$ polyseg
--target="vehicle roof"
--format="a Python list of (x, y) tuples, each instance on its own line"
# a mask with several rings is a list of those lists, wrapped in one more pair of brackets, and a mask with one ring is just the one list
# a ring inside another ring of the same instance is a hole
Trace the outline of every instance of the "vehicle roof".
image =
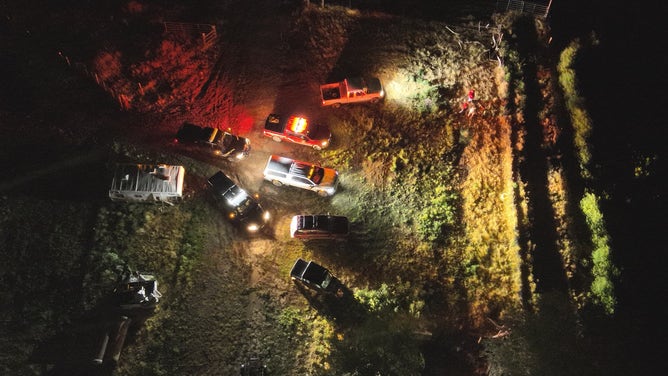
[(130, 192), (177, 192), (179, 189), (179, 180), (182, 180), (185, 170), (182, 166), (139, 164), (117, 164), (110, 190)]
[(223, 198), (223, 204), (241, 216), (242, 221), (247, 218), (258, 219), (262, 217), (264, 210), (261, 205), (244, 190), (235, 183), (221, 171), (219, 171), (207, 180), (215, 193)]
[(327, 269), (311, 260), (307, 266), (303, 276), (307, 280), (315, 283), (319, 283), (323, 281), (329, 272)]
[(251, 197), (248, 194), (221, 171), (219, 171), (208, 180), (215, 193), (223, 197), (228, 205), (233, 208), (237, 206)]
[(231, 146), (242, 147), (247, 142), (247, 138), (243, 137), (227, 132), (222, 132), (221, 139), (222, 140), (221, 144), (224, 146)]
[(305, 177), (312, 175), (311, 174), (312, 169), (316, 169), (320, 167), (308, 163), (297, 161), (295, 161), (290, 167), (290, 172), (291, 174)]
[(236, 186), (236, 183), (235, 183), (221, 171), (218, 171), (212, 176), (208, 179), (208, 182), (217, 194), (223, 195), (232, 188)]
[(341, 216), (334, 216), (324, 214), (320, 215), (299, 215), (298, 228), (304, 230), (323, 230), (338, 234), (346, 234), (349, 230), (349, 222), (347, 217)]

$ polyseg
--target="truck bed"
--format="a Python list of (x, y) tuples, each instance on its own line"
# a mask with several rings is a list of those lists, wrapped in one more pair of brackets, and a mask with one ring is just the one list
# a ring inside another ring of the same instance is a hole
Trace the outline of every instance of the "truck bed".
[(276, 114), (270, 114), (266, 120), (264, 130), (265, 132), (276, 133), (282, 134), (285, 130), (286, 122), (280, 115)]
[(321, 92), (323, 100), (327, 101), (328, 100), (340, 99), (342, 90), (341, 89), (341, 83), (330, 83), (332, 84), (327, 84), (321, 85)]

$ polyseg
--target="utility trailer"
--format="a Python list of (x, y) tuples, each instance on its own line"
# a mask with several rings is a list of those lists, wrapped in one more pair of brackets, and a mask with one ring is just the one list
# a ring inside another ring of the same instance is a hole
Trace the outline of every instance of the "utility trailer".
[(163, 164), (151, 165), (153, 164), (118, 164), (116, 167), (109, 192), (109, 196), (112, 201), (137, 202), (158, 202), (173, 203), (181, 200), (183, 195), (183, 190), (185, 170), (183, 166), (175, 166)]

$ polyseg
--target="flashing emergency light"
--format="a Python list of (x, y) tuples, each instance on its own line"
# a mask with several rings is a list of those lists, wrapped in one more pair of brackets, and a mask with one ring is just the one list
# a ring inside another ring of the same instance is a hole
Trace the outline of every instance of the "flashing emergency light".
[(305, 118), (301, 117), (292, 117), (289, 122), (288, 126), (290, 131), (297, 133), (303, 133), (307, 128), (307, 121)]

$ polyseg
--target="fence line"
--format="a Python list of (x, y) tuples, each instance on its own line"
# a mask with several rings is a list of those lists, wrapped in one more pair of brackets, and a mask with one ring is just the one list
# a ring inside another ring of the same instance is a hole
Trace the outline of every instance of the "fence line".
[(164, 21), (163, 24), (166, 33), (175, 33), (188, 36), (190, 35), (194, 36), (197, 35), (201, 40), (203, 49), (207, 49), (213, 45), (217, 39), (217, 31), (215, 25), (177, 22)]
[[(86, 63), (72, 61), (69, 56), (65, 55), (62, 51), (58, 51), (58, 56), (70, 67), (90, 78), (101, 88), (116, 100), (122, 110), (131, 110), (133, 99), (144, 97), (145, 89), (140, 82), (134, 85), (130, 80), (125, 80), (131, 84), (129, 89), (126, 84), (122, 92), (118, 92), (114, 87), (108, 85), (98, 74), (94, 69), (90, 69)], [(215, 25), (172, 22), (163, 22), (166, 33), (179, 33), (183, 35), (197, 36), (200, 40), (202, 48), (206, 50), (214, 44), (217, 40), (217, 33)], [(132, 89), (133, 84), (137, 89)]]
[[(497, 3), (497, 10), (514, 11), (531, 14), (537, 17), (547, 18), (551, 4), (551, 0), (547, 5), (539, 4), (531, 2), (519, 0), (498, 0)], [(503, 7), (503, 3), (505, 3), (505, 9), (500, 9)]]
[[(137, 96), (137, 92), (129, 92), (120, 93), (112, 87), (107, 85), (105, 81), (99, 77), (99, 75), (88, 67), (85, 63), (79, 62), (72, 62), (68, 56), (59, 51), (58, 56), (65, 61), (68, 66), (73, 68), (85, 76), (94, 80), (97, 85), (116, 100), (122, 110), (129, 110), (132, 106), (132, 99)], [(138, 92), (143, 95), (143, 89), (140, 83), (138, 86)]]

